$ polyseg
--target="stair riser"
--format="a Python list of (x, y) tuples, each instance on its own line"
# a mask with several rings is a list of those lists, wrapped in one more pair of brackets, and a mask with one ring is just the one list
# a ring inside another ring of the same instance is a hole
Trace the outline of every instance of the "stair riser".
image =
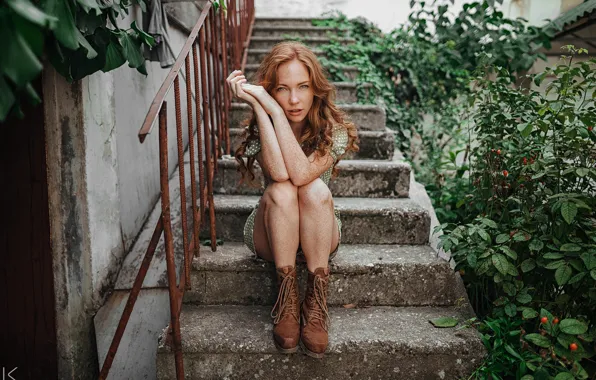
[[(329, 287), (328, 304), (336, 306), (351, 304), (357, 305), (394, 306), (449, 306), (455, 304), (455, 278), (449, 266), (444, 263), (438, 263), (434, 265), (406, 265), (381, 268), (372, 267), (369, 271), (356, 273), (337, 272), (332, 265)], [(263, 305), (273, 305), (278, 297), (274, 270), (271, 266), (267, 271), (256, 272), (252, 271), (229, 272), (225, 271), (193, 271), (191, 275), (192, 290), (185, 292), (184, 299), (185, 303), (202, 304)], [(300, 288), (305, 289), (307, 276), (305, 267), (299, 273)]]
[[(406, 165), (397, 166), (391, 170), (375, 171), (364, 168), (354, 168), (347, 162), (344, 170), (340, 170), (339, 175), (330, 182), (329, 187), (333, 195), (337, 197), (366, 197), (371, 198), (408, 197), (410, 177), (410, 168)], [(263, 193), (263, 187), (257, 188), (244, 184), (239, 184), (242, 175), (237, 171), (238, 166), (235, 161), (220, 162), (218, 166), (219, 170), (214, 180), (214, 192), (220, 194), (259, 195)], [(254, 169), (257, 181), (263, 186), (264, 182), (262, 172), (256, 163)]]
[[(280, 38), (276, 38), (274, 39), (268, 40), (251, 39), (249, 50), (252, 49), (271, 49), (277, 44), (284, 41), (291, 41), (290, 39)], [(305, 38), (297, 41), (302, 42), (302, 43), (312, 49), (316, 49), (324, 45), (330, 44), (330, 40), (309, 40)], [(341, 41), (340, 44), (344, 45), (350, 44), (354, 42), (348, 41)]]
[[(358, 70), (355, 68), (350, 67), (346, 69), (342, 70), (342, 74), (344, 77), (346, 81), (355, 81), (358, 75)], [(255, 76), (256, 74), (257, 68), (253, 66), (248, 66), (245, 70), (245, 74), (249, 82), (255, 82), (256, 80)], [(339, 96), (338, 94), (338, 98), (339, 100)], [(346, 101), (346, 103), (350, 103), (348, 102)]]
[(253, 29), (253, 36), (262, 37), (276, 37), (280, 38), (293, 37), (326, 37), (329, 35), (337, 34), (339, 32), (335, 29), (321, 28), (294, 29), (280, 26), (279, 28), (273, 29), (263, 29), (257, 28)]
[[(268, 52), (260, 52), (251, 51), (249, 48), (247, 59), (247, 64), (260, 64), (268, 53)], [(317, 57), (326, 57), (326, 53), (320, 52), (316, 52)], [(251, 46), (251, 50), (255, 48)]]
[[(340, 107), (348, 113), (349, 118), (356, 126), (358, 130), (367, 131), (385, 131), (385, 115), (383, 111), (380, 107), (363, 109), (344, 107)], [(240, 107), (232, 105), (230, 112), (230, 128), (237, 128), (245, 125), (245, 121), (250, 117), (250, 110), (248, 106)]]
[[(392, 160), (394, 153), (394, 133), (390, 131), (382, 132), (365, 132), (361, 131), (359, 134), (359, 151), (355, 153), (352, 152), (343, 159), (363, 159), (386, 160)], [(239, 144), (243, 141), (242, 136), (243, 130), (239, 128), (232, 128), (230, 131), (230, 138), (232, 142), (232, 146), (234, 151), (238, 148)]]
[[(430, 230), (430, 218), (428, 212), (397, 210), (385, 210), (381, 213), (367, 214), (360, 212), (353, 212), (347, 210), (341, 212), (342, 228), (342, 243), (349, 244), (409, 244), (416, 245), (427, 244)], [(243, 229), (247, 218), (250, 212), (249, 208), (235, 209), (230, 208), (220, 209), (216, 208), (216, 227), (217, 237), (226, 241), (243, 241)], [(207, 230), (201, 235), (209, 236)]]
[[(381, 380), (392, 379), (454, 379), (467, 378), (480, 363), (482, 356), (481, 352), (477, 353), (466, 347), (467, 342), (462, 341), (461, 346), (448, 353), (433, 353), (389, 350), (382, 347), (358, 353), (347, 351), (340, 354), (326, 354), (322, 360), (308, 358), (300, 351), (292, 355), (276, 353), (272, 354), (213, 353), (201, 354), (184, 354), (185, 370), (185, 379), (287, 379), (291, 380), (308, 379), (312, 380), (335, 379), (377, 379)], [(174, 354), (159, 353), (157, 357), (157, 379), (176, 379)]]
[(255, 26), (262, 27), (312, 27), (313, 23), (312, 19), (305, 19), (307, 18), (301, 19), (283, 18), (279, 19), (259, 19), (255, 20)]

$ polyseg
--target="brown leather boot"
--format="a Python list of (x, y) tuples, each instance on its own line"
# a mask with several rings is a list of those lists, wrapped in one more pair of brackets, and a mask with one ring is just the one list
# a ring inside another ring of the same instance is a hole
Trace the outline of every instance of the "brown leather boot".
[(327, 347), (328, 343), (329, 316), (327, 305), (327, 297), (329, 278), (329, 268), (317, 268), (314, 273), (308, 272), (308, 276), (307, 291), (302, 306), (301, 316), (302, 320), (301, 343), (307, 355), (316, 358), (322, 358)]
[(274, 326), (273, 330), (274, 342), (278, 350), (283, 353), (292, 353), (297, 352), (300, 335), (300, 331), (299, 296), (296, 270), (294, 266), (285, 266), (287, 267), (277, 268), (277, 274), (279, 290), (277, 301), (272, 310), (271, 317), (274, 318)]

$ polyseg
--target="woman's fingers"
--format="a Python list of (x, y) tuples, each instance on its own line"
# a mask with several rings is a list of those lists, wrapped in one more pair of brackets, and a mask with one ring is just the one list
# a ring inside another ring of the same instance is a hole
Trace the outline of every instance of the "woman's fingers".
[(238, 75), (228, 81), (230, 82), (228, 82), (231, 88), (234, 95), (237, 96), (238, 96), (238, 89), (237, 85), (238, 81), (242, 80), (246, 80), (244, 76), (245, 75)]

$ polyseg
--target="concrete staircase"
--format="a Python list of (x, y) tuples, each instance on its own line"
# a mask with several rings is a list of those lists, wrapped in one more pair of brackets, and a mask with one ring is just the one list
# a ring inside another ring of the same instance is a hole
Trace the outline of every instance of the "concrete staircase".
[[(384, 110), (378, 106), (355, 104), (355, 83), (334, 83), (338, 89), (338, 102), (358, 126), (361, 141), (359, 153), (339, 163), (340, 176), (329, 183), (336, 205), (340, 211), (343, 224), (340, 252), (332, 263), (328, 300), (331, 318), (330, 341), (324, 360), (313, 359), (303, 354), (283, 355), (276, 351), (273, 343), (270, 310), (277, 296), (274, 265), (253, 260), (249, 250), (241, 243), (244, 223), (263, 190), (238, 185), (237, 163), (231, 159), (220, 160), (214, 187), (218, 237), (226, 242), (215, 253), (203, 248), (200, 258), (193, 261), (192, 290), (186, 292), (181, 319), (181, 328), (186, 379), (456, 379), (468, 376), (481, 361), (485, 351), (475, 329), (434, 328), (429, 319), (451, 316), (462, 322), (473, 315), (460, 278), (429, 244), (432, 211), (414, 200), (427, 195), (412, 193), (423, 191), (413, 180), (410, 167), (394, 149), (394, 134), (386, 128)], [(249, 52), (249, 72), (254, 72), (259, 61), (272, 45), (287, 35), (309, 37), (305, 41), (316, 47), (333, 29), (313, 27), (310, 19), (257, 19)], [(174, 354), (162, 335), (157, 356), (157, 378), (175, 379)], [(245, 117), (246, 105), (233, 104), (231, 138), (237, 143), (241, 131), (239, 122)], [(299, 277), (303, 290), (307, 269), (299, 266)], [(257, 177), (262, 180), (262, 173), (257, 169)]]

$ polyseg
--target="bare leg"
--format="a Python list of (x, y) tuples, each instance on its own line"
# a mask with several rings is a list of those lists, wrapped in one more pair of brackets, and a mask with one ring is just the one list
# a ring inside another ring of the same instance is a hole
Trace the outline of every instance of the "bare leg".
[(307, 262), (307, 267), (309, 271), (314, 272), (316, 268), (327, 268), (330, 252), (334, 251), (339, 243), (339, 230), (334, 214), (334, 208), (333, 199), (330, 190), (321, 179), (318, 178), (308, 184), (298, 188), (299, 219), (300, 243)]
[(299, 223), (298, 190), (289, 180), (284, 182), (273, 182), (267, 187), (261, 200), (255, 217), (255, 221), (253, 238), (256, 252), (259, 256), (268, 261), (274, 261), (277, 268), (290, 265), (295, 267), (297, 250), (299, 243)]

